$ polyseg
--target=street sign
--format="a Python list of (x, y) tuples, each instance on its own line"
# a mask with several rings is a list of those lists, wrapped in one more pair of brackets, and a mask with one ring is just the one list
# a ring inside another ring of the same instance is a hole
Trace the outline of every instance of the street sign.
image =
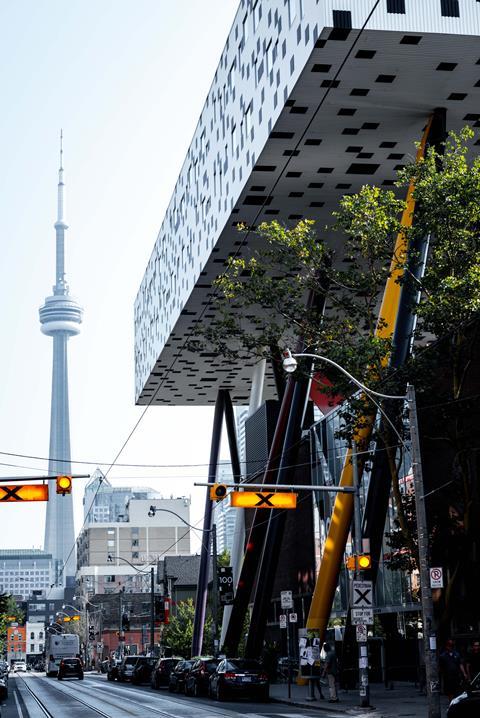
[(366, 642), (367, 640), (368, 632), (367, 625), (365, 624), (356, 624), (356, 638), (357, 642)]
[(354, 581), (352, 583), (353, 592), (352, 593), (352, 608), (373, 608), (373, 586), (372, 581)]
[(431, 588), (443, 588), (443, 568), (439, 567), (430, 568), (430, 584)]
[(217, 573), (217, 577), (218, 591), (221, 605), (230, 605), (234, 602), (233, 579), (233, 570), (231, 566), (223, 566), (218, 568)]
[(257, 492), (246, 491), (240, 492), (233, 491), (230, 496), (231, 506), (236, 507), (250, 508), (281, 509), (295, 509), (297, 504), (297, 494), (290, 492), (277, 492), (273, 491)]
[(30, 501), (48, 501), (48, 484), (16, 484), (14, 485), (0, 485), (0, 502), (14, 502), (21, 501), (25, 502)]
[(373, 609), (365, 608), (351, 608), (351, 619), (353, 625), (364, 624), (369, 625), (373, 625), (374, 622), (373, 617)]
[(281, 608), (284, 609), (289, 609), (293, 608), (293, 598), (292, 591), (281, 591), (280, 598), (281, 596)]
[(285, 614), (281, 614), (280, 616), (279, 614), (279, 625), (281, 629), (286, 629), (287, 627), (287, 617)]
[(289, 616), (289, 622), (292, 623), (297, 623), (297, 613), (290, 613)]

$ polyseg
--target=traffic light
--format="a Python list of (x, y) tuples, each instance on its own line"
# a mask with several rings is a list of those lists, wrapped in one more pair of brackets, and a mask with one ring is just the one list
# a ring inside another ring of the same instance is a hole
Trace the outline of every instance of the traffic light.
[(57, 476), (56, 481), (56, 493), (64, 495), (71, 493), (72, 489), (72, 480), (71, 476)]
[(365, 570), (370, 569), (372, 565), (371, 556), (368, 554), (360, 554), (358, 555), (352, 555), (347, 557), (346, 561), (346, 565), (347, 569), (352, 571), (359, 570)]
[(130, 621), (129, 617), (127, 613), (123, 613), (122, 616), (122, 630), (125, 631), (130, 631)]
[(210, 489), (210, 500), (220, 501), (226, 497), (227, 493), (227, 488), (224, 484), (220, 484), (214, 483)]
[(92, 641), (95, 639), (95, 629), (94, 625), (90, 625), (89, 628), (89, 640)]
[(164, 598), (160, 596), (155, 596), (155, 620), (164, 623), (165, 621), (165, 602)]

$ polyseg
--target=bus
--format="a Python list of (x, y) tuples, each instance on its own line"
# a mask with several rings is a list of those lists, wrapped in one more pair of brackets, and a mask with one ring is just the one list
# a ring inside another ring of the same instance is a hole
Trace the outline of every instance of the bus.
[(76, 634), (63, 634), (47, 633), (45, 649), (45, 670), (48, 677), (57, 676), (60, 663), (63, 658), (70, 657), (79, 657), (80, 653), (79, 636)]

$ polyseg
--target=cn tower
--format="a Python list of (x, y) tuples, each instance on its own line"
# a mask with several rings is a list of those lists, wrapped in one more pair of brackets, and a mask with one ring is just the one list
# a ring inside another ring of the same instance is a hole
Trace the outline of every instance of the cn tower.
[[(58, 202), (57, 219), (54, 226), (56, 234), (56, 278), (52, 296), (48, 296), (39, 312), (42, 333), (53, 338), (53, 361), (49, 459), (49, 475), (71, 474), (71, 462), (68, 385), (67, 345), (69, 338), (79, 333), (82, 320), (83, 310), (74, 297), (70, 296), (68, 283), (65, 278), (65, 234), (68, 227), (65, 218), (63, 167), (63, 132), (60, 136), (60, 161), (58, 187)], [(49, 480), (49, 500), (47, 505), (44, 548), (48, 552), (52, 554), (56, 568), (55, 583), (60, 586), (73, 586), (76, 567), (75, 542), (72, 495), (56, 494), (56, 480)]]

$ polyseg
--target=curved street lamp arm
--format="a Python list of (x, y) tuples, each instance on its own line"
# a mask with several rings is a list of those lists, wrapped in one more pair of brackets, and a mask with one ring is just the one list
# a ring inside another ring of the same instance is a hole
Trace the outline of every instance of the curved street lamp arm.
[(372, 394), (381, 398), (403, 400), (407, 399), (405, 395), (399, 396), (382, 394), (371, 389), (363, 384), (352, 375), (349, 372), (336, 362), (324, 356), (310, 353), (292, 353), (292, 357), (302, 357), (318, 359), (327, 363), (333, 366), (339, 370), (361, 389), (365, 391), (368, 394)]
[[(162, 512), (166, 512), (171, 514), (175, 516), (182, 521), (185, 525), (193, 530), (204, 532), (204, 530), (198, 527), (194, 526), (189, 523), (184, 519), (180, 515), (173, 511), (168, 509), (158, 508), (151, 504), (148, 514), (149, 518), (150, 517), (154, 516), (157, 511)], [(208, 532), (210, 532), (214, 529), (207, 529)]]

